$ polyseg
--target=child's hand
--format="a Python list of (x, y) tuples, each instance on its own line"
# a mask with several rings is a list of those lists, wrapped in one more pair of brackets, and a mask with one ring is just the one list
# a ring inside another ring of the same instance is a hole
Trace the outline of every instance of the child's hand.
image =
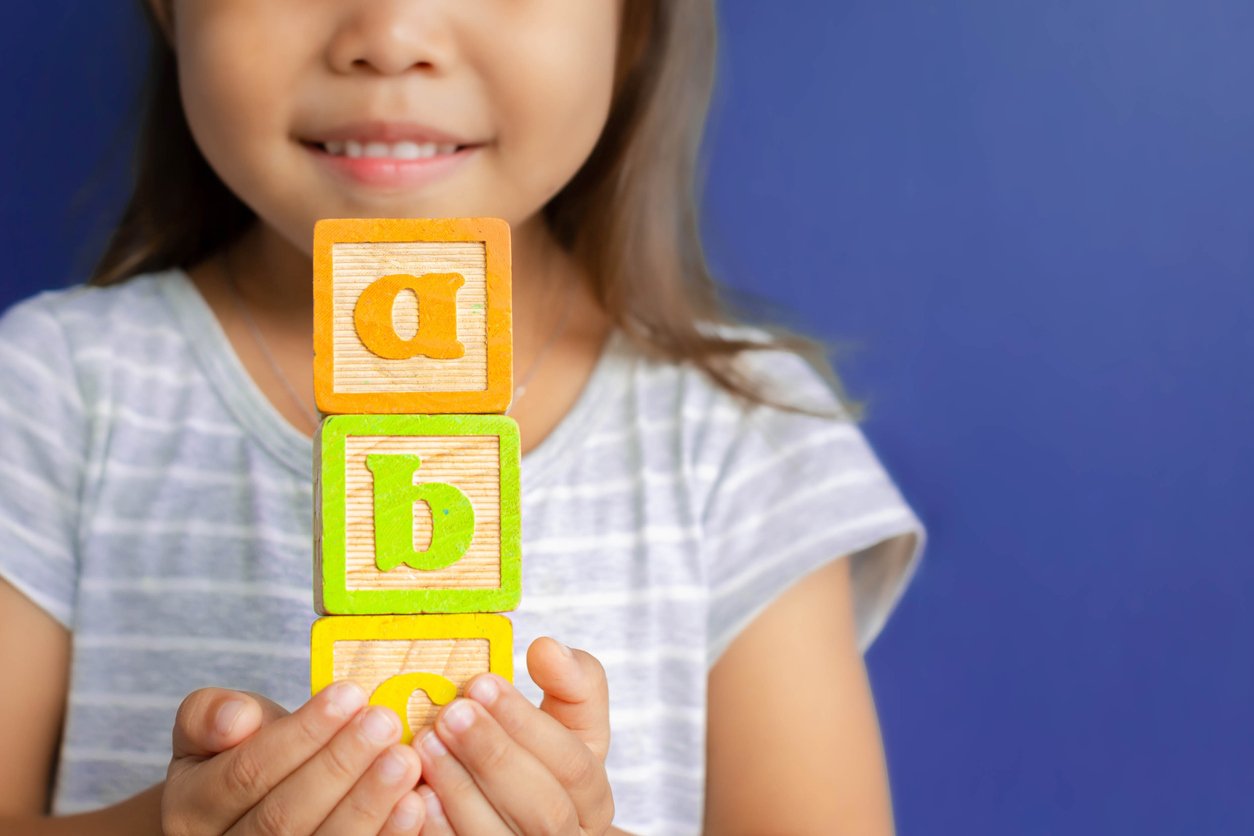
[(412, 834), (420, 830), (424, 805), (414, 790), (422, 769), (413, 748), (398, 743), (402, 729), (392, 710), (373, 706), (363, 711), (367, 698), (362, 688), (343, 681), (324, 689), (293, 713), (255, 694), (207, 688), (190, 694), (180, 706), (173, 731), (173, 755), (162, 797), (163, 832), (177, 836), (208, 834), (279, 834), (346, 833)]
[(572, 651), (550, 639), (539, 639), (529, 647), (528, 666), (531, 677), (546, 694), (538, 709), (502, 678), (487, 674), (468, 682), (466, 699), (455, 700), (442, 710), (434, 728), (416, 744), (421, 753), (426, 786), (419, 789), (428, 810), (423, 835), (533, 833), (560, 834), (603, 833), (610, 827), (615, 809), (603, 762), (609, 747), (608, 691), (604, 670), (594, 657), (581, 651)]

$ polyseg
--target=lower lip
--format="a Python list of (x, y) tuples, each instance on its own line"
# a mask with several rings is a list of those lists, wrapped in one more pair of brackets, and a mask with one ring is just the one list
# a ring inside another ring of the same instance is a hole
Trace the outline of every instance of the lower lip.
[(451, 154), (411, 160), (388, 158), (351, 157), (329, 154), (321, 146), (305, 144), (305, 148), (317, 159), (333, 171), (359, 184), (380, 187), (400, 187), (411, 188), (425, 186), (447, 176), (459, 167), (477, 150), (477, 146), (467, 146)]

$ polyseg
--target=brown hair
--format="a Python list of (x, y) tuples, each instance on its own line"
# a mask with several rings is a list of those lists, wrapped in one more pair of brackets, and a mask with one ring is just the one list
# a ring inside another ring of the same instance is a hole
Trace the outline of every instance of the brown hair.
[[(802, 353), (841, 392), (819, 343), (773, 328), (767, 341), (736, 336), (716, 326), (735, 323), (704, 258), (698, 223), (699, 151), (715, 78), (717, 33), (714, 0), (624, 0), (613, 102), (603, 133), (586, 163), (542, 211), (554, 236), (582, 264), (604, 309), (638, 346), (674, 362), (690, 362), (726, 390), (750, 402), (792, 407), (764, 394), (760, 382), (749, 379), (731, 361), (743, 351), (777, 347)], [(251, 225), (256, 215), (222, 183), (198, 149), (188, 127), (179, 96), (175, 55), (148, 3), (141, 2), (153, 37), (145, 100), (145, 114), (137, 146), (137, 170), (133, 194), (89, 282), (96, 285), (113, 284), (142, 273), (177, 267), (188, 267), (230, 244)]]

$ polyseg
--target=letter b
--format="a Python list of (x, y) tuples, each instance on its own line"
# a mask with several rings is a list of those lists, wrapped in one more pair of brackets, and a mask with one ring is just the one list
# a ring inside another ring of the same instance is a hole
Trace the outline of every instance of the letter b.
[[(464, 492), (450, 484), (435, 482), (414, 484), (414, 476), (422, 464), (419, 455), (367, 454), (366, 465), (373, 475), (373, 509), (376, 564), (380, 571), (386, 572), (403, 563), (417, 570), (432, 571), (446, 568), (461, 559), (470, 547), (474, 535), (475, 519), (473, 506)], [(431, 540), (426, 551), (417, 551), (413, 546), (414, 508), (416, 502), (425, 502), (431, 512)]]

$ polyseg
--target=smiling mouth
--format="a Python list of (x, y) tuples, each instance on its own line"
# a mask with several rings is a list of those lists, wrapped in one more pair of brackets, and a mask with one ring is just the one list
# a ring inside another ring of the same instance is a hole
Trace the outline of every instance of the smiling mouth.
[(474, 146), (427, 142), (422, 143), (405, 140), (394, 142), (343, 140), (344, 141), (304, 142), (306, 146), (320, 150), (333, 157), (344, 157), (352, 159), (386, 159), (408, 161), (451, 156), (462, 150)]

